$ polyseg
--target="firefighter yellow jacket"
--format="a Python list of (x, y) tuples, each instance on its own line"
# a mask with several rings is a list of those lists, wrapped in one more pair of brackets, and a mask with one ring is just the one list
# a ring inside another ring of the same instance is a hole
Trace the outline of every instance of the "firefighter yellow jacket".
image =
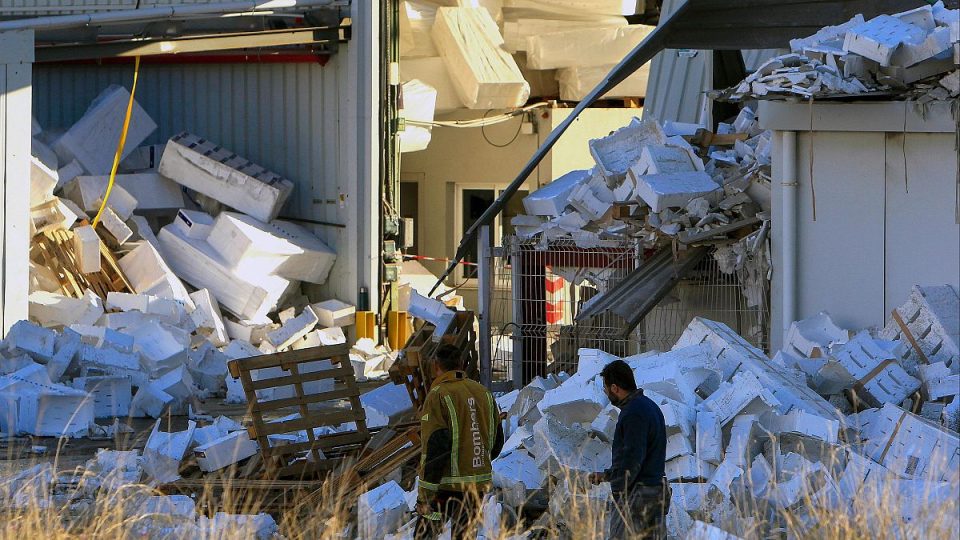
[[(468, 378), (463, 371), (448, 371), (436, 378), (425, 400), (421, 414), (421, 440), (423, 445), (420, 468), (420, 500), (430, 500), (438, 490), (465, 491), (472, 486), (482, 488), (492, 479), (491, 453), (496, 442), (499, 414), (497, 406), (492, 395), (484, 386)], [(436, 439), (443, 439), (443, 452), (434, 452), (434, 458), (442, 456), (443, 463), (427, 463), (429, 450), (436, 447)], [(431, 446), (431, 438), (436, 432), (437, 436)], [(449, 447), (449, 457), (445, 456)]]

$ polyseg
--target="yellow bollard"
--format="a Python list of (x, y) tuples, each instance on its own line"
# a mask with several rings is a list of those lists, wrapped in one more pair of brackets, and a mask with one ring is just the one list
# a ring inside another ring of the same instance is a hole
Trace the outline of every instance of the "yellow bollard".
[(369, 311), (356, 311), (356, 327), (357, 339), (367, 338), (376, 340), (376, 336), (375, 327), (376, 327), (375, 314)]

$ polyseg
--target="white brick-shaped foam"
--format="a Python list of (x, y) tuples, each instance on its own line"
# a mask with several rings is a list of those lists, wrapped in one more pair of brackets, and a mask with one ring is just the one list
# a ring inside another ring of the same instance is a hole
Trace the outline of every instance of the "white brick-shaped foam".
[(180, 302), (189, 309), (195, 308), (185, 287), (178, 277), (153, 245), (148, 242), (144, 242), (117, 261), (119, 265), (137, 293), (151, 295), (175, 300)]
[(939, 55), (951, 47), (950, 33), (950, 29), (946, 27), (938, 27), (929, 34), (921, 43), (917, 44), (906, 43), (896, 50), (892, 56), (890, 61), (892, 65), (905, 67), (909, 67)]
[(832, 348), (830, 354), (851, 376), (858, 383), (854, 386), (858, 397), (874, 407), (878, 407), (886, 403), (900, 403), (920, 387), (920, 380), (910, 376), (895, 359), (892, 343), (875, 340), (866, 331), (862, 331), (846, 343)]
[(224, 346), (228, 344), (229, 340), (218, 302), (207, 289), (200, 289), (190, 294), (190, 298), (193, 300), (196, 307), (190, 315), (198, 328), (205, 329), (210, 332), (207, 336), (208, 341), (216, 346)]
[(357, 503), (358, 519), (358, 531), (360, 540), (377, 540), (383, 538), (399, 527), (403, 522), (408, 511), (408, 507), (405, 496), (405, 492), (396, 482), (391, 480), (361, 495)]
[[(118, 174), (115, 179), (116, 183), (137, 200), (137, 212), (142, 213), (167, 211), (179, 209), (184, 206), (184, 198), (181, 186), (168, 178), (156, 172), (147, 172), (134, 174)], [(111, 194), (111, 204), (114, 198)]]
[(197, 288), (207, 288), (219, 302), (223, 308), (242, 319), (261, 322), (266, 320), (266, 315), (275, 309), (279, 300), (292, 284), (289, 280), (278, 276), (268, 275), (260, 275), (255, 280), (239, 276), (230, 269), (227, 261), (204, 240), (187, 238), (176, 226), (168, 225), (161, 230), (158, 238), (164, 253), (165, 259), (181, 278)]
[(682, 208), (694, 199), (702, 197), (715, 203), (719, 200), (722, 190), (708, 173), (701, 171), (678, 173), (656, 174), (642, 174), (631, 168), (628, 176), (636, 183), (636, 195), (649, 205), (654, 212), (659, 212), (669, 208)]
[(355, 324), (355, 319), (356, 307), (336, 299), (332, 299), (320, 302), (310, 305), (318, 317), (318, 324), (323, 327), (338, 327), (342, 328)]
[(367, 426), (371, 428), (386, 426), (412, 413), (413, 409), (408, 395), (404, 386), (387, 383), (361, 395), (360, 400), (366, 414)]
[(249, 216), (230, 212), (224, 212), (218, 215), (207, 240), (235, 272), (246, 277), (271, 273), (288, 279), (319, 284), (324, 284), (336, 259), (336, 253), (311, 232), (291, 222), (279, 221), (264, 223)]
[(160, 418), (164, 412), (174, 401), (174, 397), (169, 395), (150, 384), (147, 384), (139, 387), (131, 402), (130, 417), (145, 417)]
[(278, 350), (283, 350), (289, 347), (295, 342), (301, 339), (315, 327), (318, 322), (318, 317), (311, 307), (307, 306), (303, 310), (300, 315), (289, 320), (280, 328), (272, 332), (268, 333), (265, 339)]
[[(63, 190), (64, 196), (75, 203), (86, 212), (93, 214), (99, 210), (109, 182), (109, 176), (78, 176), (64, 185)], [(112, 208), (121, 219), (127, 220), (138, 206), (138, 200), (121, 186), (115, 184), (111, 190), (108, 202), (108, 207)]]
[(639, 160), (643, 146), (651, 144), (661, 145), (666, 142), (666, 137), (656, 121), (644, 121), (634, 118), (630, 124), (603, 138), (590, 140), (588, 144), (591, 154), (604, 177), (612, 184), (617, 184), (624, 179), (629, 169)]
[(263, 221), (270, 221), (275, 218), (294, 188), (292, 182), (203, 138), (184, 132), (169, 139), (160, 164), (159, 173), (180, 184)]
[(91, 225), (84, 225), (74, 229), (74, 251), (76, 254), (79, 267), (82, 273), (94, 273), (101, 271), (101, 261), (100, 238)]
[(91, 325), (96, 324), (103, 314), (103, 304), (99, 297), (88, 290), (82, 298), (67, 297), (59, 294), (42, 291), (37, 291), (30, 294), (28, 298), (30, 319), (35, 321), (44, 326), (68, 326), (74, 324)]
[(703, 161), (689, 149), (675, 146), (655, 145), (645, 145), (642, 150), (640, 159), (637, 165), (638, 174), (665, 174), (704, 171)]
[(721, 425), (725, 425), (739, 414), (755, 414), (778, 409), (781, 405), (772, 394), (765, 389), (757, 377), (750, 372), (737, 374), (729, 383), (723, 383), (717, 391), (704, 401), (703, 406), (716, 414)]
[(854, 53), (878, 62), (883, 66), (890, 66), (893, 55), (902, 44), (920, 44), (926, 37), (927, 33), (923, 28), (910, 24), (890, 15), (881, 15), (849, 30), (846, 34), (843, 46), (845, 51)]
[[(960, 373), (960, 295), (955, 287), (947, 285), (914, 286), (907, 301), (895, 310), (930, 363), (943, 362), (950, 368), (952, 373)], [(902, 341), (904, 345), (900, 358), (905, 366), (917, 365), (920, 360), (914, 348), (898, 323), (891, 317), (881, 334), (882, 338)]]
[(419, 80), (437, 90), (435, 112), (440, 113), (449, 112), (464, 107), (462, 103), (443, 59), (438, 56), (419, 58), (403, 58), (400, 63), (400, 77), (401, 81)]
[(803, 435), (833, 444), (837, 442), (840, 424), (838, 420), (827, 419), (796, 410), (783, 415), (775, 413), (766, 413), (761, 416), (761, 424), (769, 431), (776, 434), (790, 433)]
[(800, 355), (804, 357), (824, 356), (831, 346), (844, 343), (850, 338), (850, 333), (836, 325), (827, 312), (821, 312), (816, 315), (800, 321), (792, 322), (787, 332), (785, 348), (792, 354)]
[(175, 481), (179, 478), (178, 469), (193, 439), (193, 435), (196, 428), (196, 422), (188, 420), (188, 426), (186, 430), (179, 432), (160, 432), (161, 420), (158, 419), (146, 443), (143, 453), (143, 464), (144, 472), (156, 481), (163, 483)]
[(560, 216), (568, 205), (568, 199), (575, 187), (590, 180), (593, 173), (589, 170), (575, 170), (563, 175), (535, 191), (523, 199), (524, 208), (527, 214), (535, 216), (548, 216), (555, 217)]
[(129, 240), (133, 236), (133, 232), (126, 224), (121, 217), (117, 215), (111, 207), (107, 206), (101, 216), (100, 225), (108, 232), (115, 242), (114, 246), (121, 246)]
[(617, 64), (656, 27), (644, 25), (630, 25), (628, 26), (583, 28), (530, 36), (527, 39), (527, 61), (529, 68), (537, 70), (577, 67), (585, 67)]
[(49, 168), (36, 157), (31, 156), (30, 191), (30, 207), (33, 208), (46, 202), (53, 199), (53, 193), (58, 184), (58, 174), (56, 170)]
[(530, 87), (524, 78), (514, 58), (501, 47), (503, 40), (496, 23), (483, 8), (454, 8), (440, 7), (432, 31), (432, 36), (444, 61), (461, 101), (470, 109), (488, 109), (511, 108), (522, 106), (529, 99)]
[(132, 395), (132, 387), (130, 379), (126, 377), (108, 376), (94, 376), (90, 377), (79, 377), (73, 380), (74, 388), (87, 392), (93, 399), (93, 413), (96, 418), (116, 417), (123, 418), (128, 417)]
[(956, 434), (888, 403), (883, 406), (874, 418), (873, 423), (862, 428), (860, 432), (873, 434), (864, 445), (864, 451), (870, 458), (896, 473), (911, 478), (921, 478), (931, 480), (948, 481), (960, 465), (960, 439)]
[(707, 479), (712, 477), (716, 473), (717, 466), (700, 459), (697, 456), (688, 454), (676, 458), (669, 461), (665, 464), (665, 475), (669, 481)]
[(258, 452), (258, 444), (250, 439), (246, 430), (239, 430), (203, 445), (196, 447), (193, 451), (200, 469), (205, 472), (211, 472), (222, 469), (252, 456)]
[[(112, 84), (94, 100), (81, 119), (54, 143), (55, 149), (64, 164), (75, 158), (90, 175), (105, 175), (110, 173), (123, 126), (130, 95), (125, 88)], [(131, 117), (121, 158), (125, 157), (148, 137), (157, 127), (155, 123), (138, 103), (134, 101)]]
[(47, 361), (54, 355), (57, 335), (54, 331), (44, 328), (27, 321), (17, 321), (10, 329), (5, 339), (7, 346), (10, 350), (19, 350), (27, 353), (37, 360)]

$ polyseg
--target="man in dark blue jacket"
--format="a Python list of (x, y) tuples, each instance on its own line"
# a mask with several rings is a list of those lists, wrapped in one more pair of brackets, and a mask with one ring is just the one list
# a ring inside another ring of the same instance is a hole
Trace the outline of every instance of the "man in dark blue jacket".
[(612, 465), (606, 471), (592, 475), (593, 482), (609, 481), (613, 495), (613, 505), (609, 539), (641, 538), (665, 538), (665, 516), (668, 511), (671, 493), (664, 474), (666, 445), (665, 422), (660, 408), (637, 388), (633, 372), (627, 363), (620, 359), (607, 365), (601, 372), (605, 391), (612, 404), (620, 409), (612, 446)]

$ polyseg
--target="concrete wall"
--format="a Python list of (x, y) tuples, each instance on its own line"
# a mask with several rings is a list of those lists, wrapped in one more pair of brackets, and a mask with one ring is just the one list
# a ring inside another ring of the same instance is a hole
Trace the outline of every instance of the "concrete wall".
[(782, 327), (790, 325), (782, 310), (782, 271), (783, 252), (782, 229), (783, 131), (797, 131), (797, 284), (797, 318), (809, 317), (822, 310), (828, 311), (840, 326), (855, 329), (884, 324), (891, 310), (905, 301), (913, 284), (960, 284), (960, 217), (957, 213), (960, 169), (955, 130), (958, 122), (956, 102), (934, 103), (924, 109), (902, 102), (800, 104), (763, 102), (759, 111), (763, 126), (777, 131), (773, 156), (773, 231), (772, 336), (774, 349), (779, 348)]
[[(434, 128), (431, 144), (425, 151), (402, 154), (401, 181), (418, 183), (419, 203), (418, 247), (421, 255), (440, 258), (451, 257), (455, 252), (461, 236), (455, 221), (455, 184), (504, 187), (512, 181), (551, 130), (566, 118), (573, 109), (541, 109), (536, 112), (538, 130), (533, 135), (516, 135), (520, 119), (481, 129)], [(532, 190), (571, 170), (594, 167), (587, 147), (588, 139), (601, 137), (629, 123), (630, 119), (643, 113), (640, 109), (597, 109), (587, 109), (573, 124), (527, 182), (525, 189)], [(476, 118), (482, 115), (475, 111), (463, 111), (446, 116), (444, 120)], [(466, 286), (462, 290), (469, 308), (475, 304), (475, 291)], [(444, 263), (425, 261), (424, 265), (437, 275), (444, 270)], [(513, 139), (511, 143), (502, 148), (493, 145), (503, 145)]]

